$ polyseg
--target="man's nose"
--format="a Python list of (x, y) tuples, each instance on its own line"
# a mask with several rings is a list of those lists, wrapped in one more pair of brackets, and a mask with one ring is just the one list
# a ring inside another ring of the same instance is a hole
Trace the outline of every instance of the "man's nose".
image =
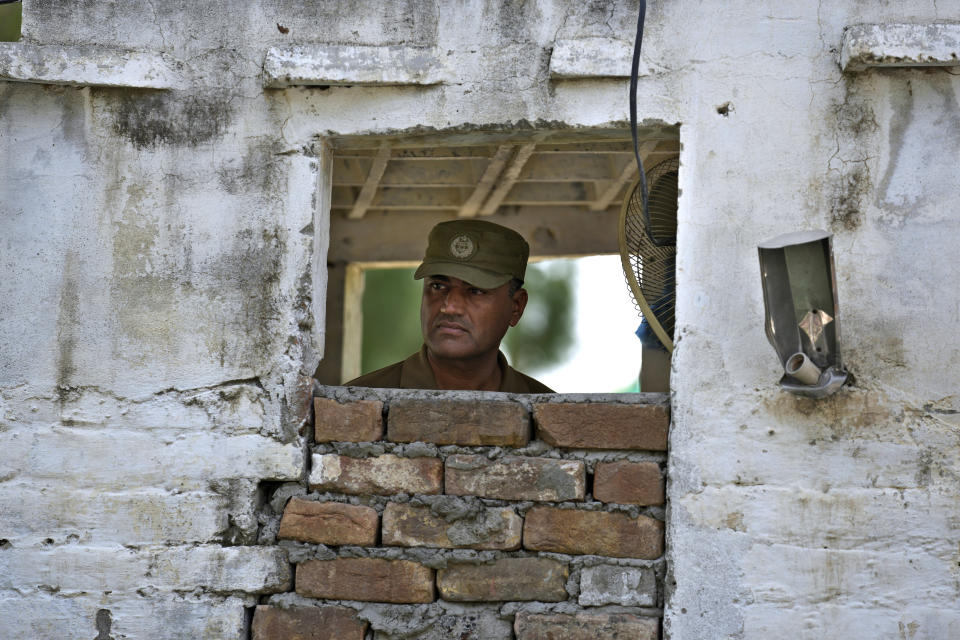
[(455, 288), (451, 288), (446, 291), (441, 303), (441, 312), (453, 315), (457, 315), (463, 311), (464, 297), (462, 292)]

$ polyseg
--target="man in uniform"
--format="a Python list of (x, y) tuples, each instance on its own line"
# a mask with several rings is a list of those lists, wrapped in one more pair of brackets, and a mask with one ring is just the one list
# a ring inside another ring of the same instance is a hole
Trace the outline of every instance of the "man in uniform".
[(421, 308), (421, 326), (424, 343), (420, 350), (405, 360), (347, 382), (347, 386), (388, 388), (482, 390), (520, 393), (552, 393), (551, 389), (536, 380), (517, 371), (508, 365), (499, 345), (508, 328), (519, 323), (528, 299), (527, 291), (522, 288), (530, 247), (520, 234), (503, 226), (481, 220), (457, 220), (438, 224), (430, 231), (425, 257), (413, 277), (424, 280)]

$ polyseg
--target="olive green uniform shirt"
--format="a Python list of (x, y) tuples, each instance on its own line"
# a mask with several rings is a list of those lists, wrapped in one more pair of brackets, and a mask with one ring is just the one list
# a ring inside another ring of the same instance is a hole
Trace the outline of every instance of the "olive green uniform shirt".
[[(364, 375), (346, 383), (345, 386), (353, 386), (378, 388), (425, 389), (437, 389), (437, 383), (427, 358), (426, 346), (422, 346), (419, 351), (402, 361)], [(533, 378), (519, 372), (508, 365), (505, 356), (499, 351), (498, 356), (498, 364), (501, 370), (501, 382), (498, 391), (514, 393), (554, 393), (554, 391)]]

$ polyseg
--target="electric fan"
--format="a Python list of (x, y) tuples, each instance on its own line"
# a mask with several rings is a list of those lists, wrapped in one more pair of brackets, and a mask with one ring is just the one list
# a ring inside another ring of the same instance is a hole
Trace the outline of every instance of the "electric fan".
[(643, 206), (642, 181), (638, 179), (631, 189), (622, 206), (619, 222), (619, 245), (623, 270), (633, 298), (640, 312), (657, 338), (670, 353), (673, 349), (675, 298), (675, 265), (677, 224), (679, 159), (671, 158), (652, 167), (646, 174), (646, 183), (650, 185), (646, 212)]

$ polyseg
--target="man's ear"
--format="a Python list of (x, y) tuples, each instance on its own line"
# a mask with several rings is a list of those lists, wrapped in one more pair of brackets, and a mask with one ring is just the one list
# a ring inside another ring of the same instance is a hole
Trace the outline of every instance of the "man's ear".
[(522, 288), (515, 292), (511, 302), (513, 306), (513, 310), (510, 322), (510, 326), (516, 326), (522, 315), (528, 300), (528, 292)]

